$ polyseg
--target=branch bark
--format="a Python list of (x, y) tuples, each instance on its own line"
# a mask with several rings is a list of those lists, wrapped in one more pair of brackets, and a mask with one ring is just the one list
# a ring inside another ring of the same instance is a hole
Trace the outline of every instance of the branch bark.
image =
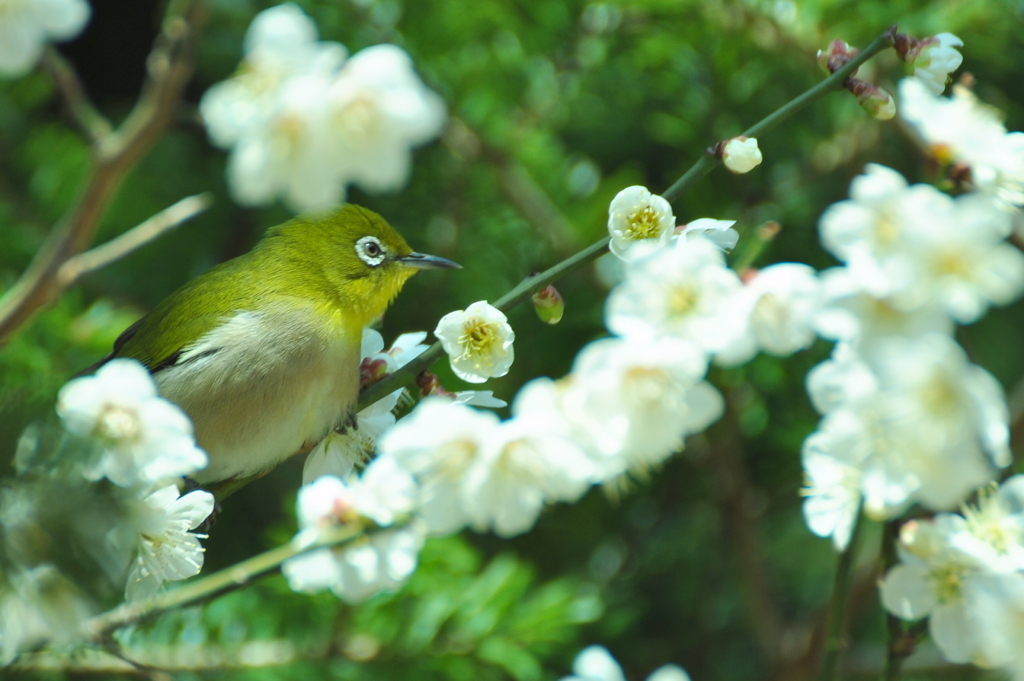
[[(170, 5), (154, 47), (147, 59), (147, 77), (138, 101), (123, 123), (114, 132), (102, 133), (102, 124), (89, 123), (86, 128), (90, 135), (101, 135), (93, 144), (92, 172), (78, 201), (62, 218), (29, 266), (16, 283), (0, 300), (0, 345), (36, 311), (55, 300), (63, 290), (59, 273), (64, 263), (88, 248), (103, 215), (127, 174), (152, 147), (172, 122), (179, 99), (192, 74), (196, 35), (206, 17), (206, 3), (202, 0), (174, 0)], [(66, 96), (77, 102), (76, 120), (82, 121), (83, 111), (91, 109), (76, 77), (71, 77), (70, 65), (65, 71), (51, 55), (50, 66), (56, 65), (58, 85)]]
[(107, 266), (128, 255), (144, 245), (200, 214), (212, 205), (213, 199), (211, 194), (205, 193), (185, 198), (111, 240), (86, 252), (71, 257), (59, 268), (57, 276), (57, 285), (62, 290), (70, 287), (88, 274)]

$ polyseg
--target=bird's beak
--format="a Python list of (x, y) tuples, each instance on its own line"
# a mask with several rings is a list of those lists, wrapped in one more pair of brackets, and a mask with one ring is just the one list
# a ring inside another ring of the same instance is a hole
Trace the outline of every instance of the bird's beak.
[(460, 265), (452, 261), (441, 257), (413, 252), (405, 256), (398, 258), (397, 261), (406, 266), (417, 269), (461, 269)]

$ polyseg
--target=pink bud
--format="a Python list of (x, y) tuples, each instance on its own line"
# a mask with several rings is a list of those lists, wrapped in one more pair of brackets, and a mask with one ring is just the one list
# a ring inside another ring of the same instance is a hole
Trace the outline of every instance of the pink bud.
[(443, 388), (438, 377), (430, 371), (423, 371), (417, 376), (415, 381), (417, 386), (420, 390), (423, 397), (438, 396), (452, 397), (454, 395)]
[(374, 383), (385, 377), (388, 373), (388, 365), (386, 360), (382, 359), (365, 358), (361, 363), (360, 368), (360, 386), (365, 387)]

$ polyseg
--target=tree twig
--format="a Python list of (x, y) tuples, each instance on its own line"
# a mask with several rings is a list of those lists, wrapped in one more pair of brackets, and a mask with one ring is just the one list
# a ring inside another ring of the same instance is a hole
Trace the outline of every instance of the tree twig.
[(361, 536), (365, 531), (359, 524), (334, 527), (324, 531), (316, 541), (302, 545), (293, 541), (274, 548), (204, 577), (190, 581), (181, 586), (145, 600), (125, 603), (114, 609), (88, 620), (83, 626), (83, 634), (90, 640), (100, 640), (109, 632), (168, 610), (184, 606), (243, 586), (256, 577), (276, 569), (287, 560), (316, 549), (334, 546)]
[(852, 570), (860, 532), (863, 525), (861, 508), (858, 508), (857, 517), (846, 548), (839, 557), (827, 612), (822, 668), (819, 677), (820, 681), (833, 681), (836, 677), (842, 652), (846, 645), (846, 610), (851, 583)]
[(213, 196), (207, 192), (185, 198), (151, 217), (145, 221), (105, 243), (90, 250), (71, 257), (59, 268), (57, 276), (59, 288), (65, 289), (73, 285), (86, 275), (109, 265), (196, 216), (209, 208), (213, 202)]
[(113, 128), (110, 122), (95, 108), (88, 95), (75, 70), (53, 46), (47, 46), (40, 63), (43, 69), (49, 73), (61, 95), (70, 115), (86, 134), (93, 146), (97, 147), (112, 134)]
[(167, 10), (160, 35), (147, 59), (147, 78), (137, 103), (122, 124), (114, 131), (103, 136), (94, 147), (91, 174), (77, 203), (63, 216), (29, 266), (12, 288), (0, 298), (0, 345), (37, 310), (53, 301), (61, 293), (59, 272), (64, 263), (87, 248), (105, 211), (127, 174), (149, 150), (173, 120), (176, 105), (193, 71), (193, 56), (196, 34), (206, 17), (206, 3), (202, 0), (173, 0)]
[[(859, 66), (884, 49), (891, 46), (891, 36), (896, 31), (894, 26), (878, 37), (856, 57), (823, 81), (757, 123), (742, 134), (751, 137), (770, 131), (803, 108), (828, 94), (842, 89), (846, 78), (854, 73)], [(500, 310), (508, 310), (549, 284), (577, 270), (606, 253), (610, 237), (606, 237), (541, 273), (527, 279), (493, 304)], [(364, 390), (359, 399), (358, 410), (363, 409), (398, 389), (406, 386), (444, 354), (439, 340), (417, 357), (393, 373)], [(673, 203), (688, 189), (718, 165), (720, 160), (709, 154), (704, 154), (676, 181), (661, 196)]]
[(778, 607), (777, 600), (768, 570), (768, 562), (762, 546), (758, 519), (752, 511), (752, 502), (755, 492), (748, 473), (735, 410), (730, 406), (720, 426), (714, 429), (709, 444), (710, 451), (706, 459), (715, 481), (715, 490), (722, 520), (725, 543), (734, 554), (742, 584), (746, 592), (745, 605), (756, 639), (769, 663), (774, 666), (780, 658), (785, 621)]

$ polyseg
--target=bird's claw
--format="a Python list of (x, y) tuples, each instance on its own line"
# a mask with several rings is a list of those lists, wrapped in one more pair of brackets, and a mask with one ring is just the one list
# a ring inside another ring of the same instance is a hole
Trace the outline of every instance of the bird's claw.
[(335, 431), (341, 434), (345, 434), (350, 430), (358, 430), (358, 419), (355, 409), (350, 407), (347, 412), (343, 420), (335, 427)]

